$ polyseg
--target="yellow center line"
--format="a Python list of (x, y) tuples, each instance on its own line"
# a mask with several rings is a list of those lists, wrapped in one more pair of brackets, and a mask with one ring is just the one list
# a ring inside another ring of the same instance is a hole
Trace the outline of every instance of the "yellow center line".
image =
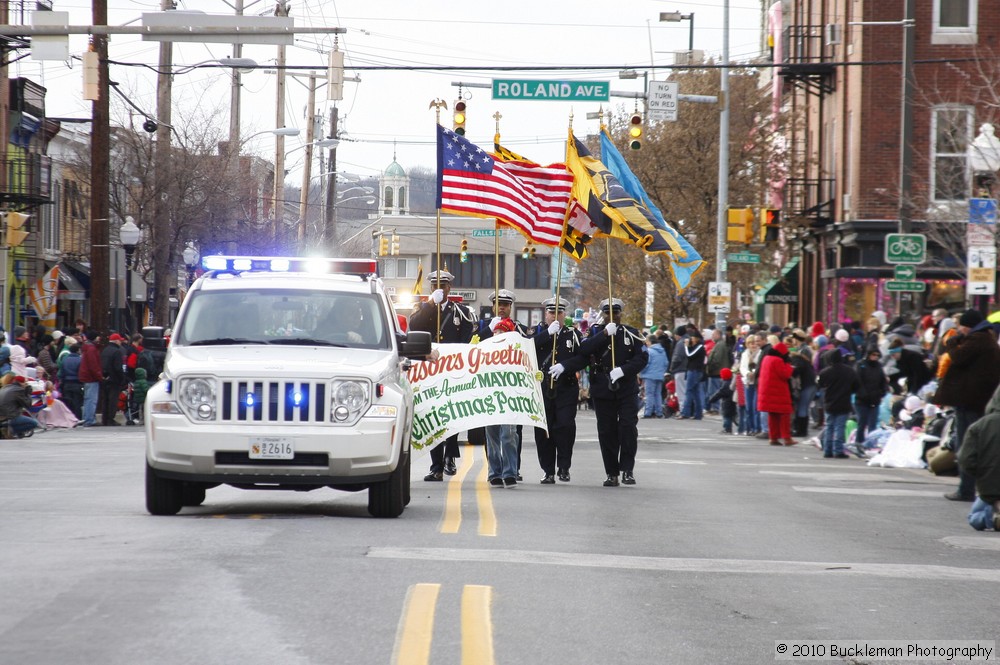
[(471, 445), (463, 446), (465, 454), (461, 456), (461, 464), (455, 476), (449, 480), (445, 508), (445, 512), (440, 530), (441, 533), (453, 534), (458, 532), (462, 521), (462, 496), (461, 491), (462, 483), (474, 464), (474, 449)]
[(492, 587), (480, 585), (465, 585), (463, 590), (461, 615), (462, 627), (462, 665), (495, 665), (494, 657), (491, 614), (491, 601)]
[(481, 536), (491, 536), (495, 537), (497, 534), (497, 523), (495, 513), (493, 507), (490, 486), (488, 482), (489, 465), (485, 461), (476, 480), (476, 492), (479, 515), (479, 523), (478, 534)]
[(409, 589), (398, 628), (391, 663), (395, 665), (425, 665), (429, 662), (434, 620), (435, 608), (441, 584), (415, 584)]

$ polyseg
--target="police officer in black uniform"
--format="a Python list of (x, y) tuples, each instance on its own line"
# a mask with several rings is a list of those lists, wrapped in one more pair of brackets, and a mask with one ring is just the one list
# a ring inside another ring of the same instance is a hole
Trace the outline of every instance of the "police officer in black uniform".
[(581, 344), (580, 353), (590, 358), (591, 395), (596, 415), (599, 441), (607, 477), (603, 484), (607, 487), (618, 486), (620, 473), (622, 484), (635, 485), (634, 469), (638, 434), (637, 425), (639, 404), (637, 375), (648, 362), (644, 339), (634, 327), (621, 325), (622, 300), (615, 298), (610, 304), (608, 300), (601, 301), (601, 308), (606, 324), (598, 324), (591, 327), (589, 337)]
[[(451, 273), (444, 270), (431, 272), (428, 276), (428, 280), (435, 289), (426, 301), (420, 303), (409, 319), (408, 330), (431, 332), (433, 341), (440, 343), (469, 343), (473, 334), (475, 321), (475, 317), (467, 307), (460, 303), (451, 301), (448, 297), (454, 277)], [(454, 475), (457, 471), (455, 459), (460, 456), (458, 445), (458, 435), (455, 434), (430, 450), (431, 463), (430, 472), (425, 476), (424, 481), (443, 481), (443, 474)]]
[(543, 375), (542, 392), (548, 431), (539, 428), (535, 428), (535, 439), (540, 466), (544, 473), (541, 484), (554, 484), (556, 477), (563, 482), (569, 482), (573, 448), (575, 442), (577, 405), (579, 398), (579, 384), (576, 372), (583, 369), (589, 360), (579, 354), (582, 338), (580, 333), (575, 327), (563, 325), (563, 318), (569, 306), (567, 299), (553, 297), (543, 302), (547, 327), (542, 329), (536, 337), (536, 347)]

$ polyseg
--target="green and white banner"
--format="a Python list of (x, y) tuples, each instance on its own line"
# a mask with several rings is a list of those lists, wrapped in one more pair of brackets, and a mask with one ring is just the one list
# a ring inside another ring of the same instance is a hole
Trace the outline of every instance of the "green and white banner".
[(435, 346), (440, 355), (435, 361), (414, 362), (407, 375), (414, 390), (414, 413), (410, 444), (416, 448), (432, 447), (459, 432), (488, 425), (508, 424), (547, 428), (541, 389), (541, 376), (533, 343), (514, 331), (492, 337), (475, 344), (443, 344)]

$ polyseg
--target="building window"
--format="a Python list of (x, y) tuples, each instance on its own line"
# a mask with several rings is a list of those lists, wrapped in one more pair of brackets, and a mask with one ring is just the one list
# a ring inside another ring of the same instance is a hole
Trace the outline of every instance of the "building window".
[(393, 207), (394, 193), (392, 187), (386, 186), (384, 190), (384, 206), (387, 211), (390, 211)]
[(387, 258), (383, 260), (382, 269), (384, 278), (388, 278), (409, 279), (416, 278), (418, 269), (418, 260), (411, 258)]
[(978, 0), (934, 0), (932, 40), (932, 44), (977, 44), (977, 10)]
[[(495, 259), (493, 254), (468, 254), (468, 262), (462, 263), (459, 254), (443, 254), (442, 259), (442, 265), (455, 277), (452, 285), (453, 289), (471, 289), (475, 288), (492, 289), (497, 285), (494, 271)], [(505, 282), (504, 267), (505, 257), (500, 255), (500, 273), (499, 280), (502, 289)], [(436, 269), (437, 264), (436, 255), (432, 255), (432, 268), (428, 268), (428, 273)]]
[(405, 214), (406, 202), (406, 190), (405, 186), (399, 188), (398, 197), (398, 206), (400, 210), (401, 214)]
[(523, 288), (532, 289), (548, 289), (551, 277), (550, 268), (550, 262), (547, 257), (540, 257), (525, 259), (517, 255), (515, 259), (515, 289)]
[(932, 169), (933, 197), (935, 201), (946, 201), (965, 200), (969, 194), (969, 187), (967, 156), (967, 147), (973, 137), (974, 116), (972, 107), (961, 107), (952, 106), (935, 108), (932, 117), (931, 134), (933, 138), (932, 151)]

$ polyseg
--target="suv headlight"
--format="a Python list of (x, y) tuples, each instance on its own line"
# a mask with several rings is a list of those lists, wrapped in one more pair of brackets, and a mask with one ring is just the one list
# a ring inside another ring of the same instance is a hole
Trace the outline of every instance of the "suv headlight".
[(214, 420), (216, 408), (216, 394), (214, 381), (203, 378), (182, 379), (178, 395), (178, 399), (183, 410), (190, 417), (197, 420)]
[(355, 421), (369, 408), (371, 399), (371, 385), (367, 381), (355, 380), (337, 380), (332, 383), (331, 404), (331, 420), (335, 423), (351, 423)]

